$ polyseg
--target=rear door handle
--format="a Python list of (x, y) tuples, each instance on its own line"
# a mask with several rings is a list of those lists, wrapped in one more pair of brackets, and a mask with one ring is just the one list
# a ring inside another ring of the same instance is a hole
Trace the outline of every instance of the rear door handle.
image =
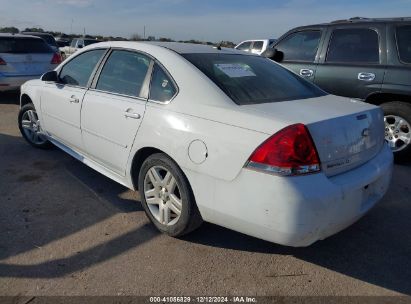
[(141, 115), (137, 113), (135, 113), (134, 114), (133, 109), (128, 109), (124, 112), (124, 116), (127, 118), (140, 119), (141, 117)]
[(74, 95), (72, 95), (69, 100), (71, 104), (72, 103), (79, 103), (79, 99)]
[(369, 81), (369, 82), (374, 80), (376, 76), (374, 73), (362, 72), (358, 74), (358, 80), (363, 81)]
[(300, 72), (300, 76), (305, 77), (312, 77), (314, 75), (314, 71), (310, 69), (301, 69)]

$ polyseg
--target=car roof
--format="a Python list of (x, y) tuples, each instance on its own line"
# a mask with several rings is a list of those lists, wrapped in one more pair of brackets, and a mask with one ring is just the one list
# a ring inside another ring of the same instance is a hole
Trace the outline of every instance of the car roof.
[(311, 28), (329, 26), (341, 24), (374, 24), (378, 23), (383, 24), (388, 23), (392, 23), (411, 22), (411, 17), (407, 17), (385, 18), (377, 18), (357, 17), (353, 17), (353, 18), (337, 20), (327, 23), (314, 24), (312, 25), (297, 27), (300, 28), (306, 28), (310, 27)]
[(257, 55), (229, 48), (221, 48), (220, 50), (216, 47), (208, 45), (174, 42), (161, 42), (141, 41), (137, 42), (123, 41), (106, 41), (108, 42), (103, 42), (89, 46), (88, 47), (89, 49), (93, 48), (97, 48), (101, 46), (110, 47), (126, 48), (139, 50), (139, 46), (143, 46), (142, 45), (150, 47), (154, 50), (159, 48), (163, 49), (167, 49), (176, 53), (181, 54), (201, 53), (208, 54), (213, 54), (211, 53), (220, 54), (238, 54), (252, 56), (257, 56)]
[(41, 32), (29, 32), (23, 31), (25, 32), (20, 32), (24, 35), (33, 35), (38, 36), (36, 35), (41, 36), (53, 36), (49, 33)]
[(19, 38), (26, 38), (41, 39), (41, 40), (43, 39), (36, 36), (23, 34), (1, 33), (0, 33), (0, 37), (4, 37)]

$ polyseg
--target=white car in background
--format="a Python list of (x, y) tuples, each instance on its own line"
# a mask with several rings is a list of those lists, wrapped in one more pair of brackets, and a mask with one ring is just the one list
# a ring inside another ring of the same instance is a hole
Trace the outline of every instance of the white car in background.
[(65, 59), (84, 47), (93, 44), (101, 42), (101, 41), (95, 39), (79, 38), (73, 38), (69, 46), (60, 47), (59, 49), (63, 58), (64, 59)]
[(365, 214), (383, 197), (389, 186), (393, 164), (392, 152), (385, 142), (383, 112), (379, 107), (353, 100), (329, 95), (271, 60), (248, 53), (227, 49), (217, 49), (209, 46), (172, 43), (105, 42), (86, 47), (67, 60), (54, 71), (45, 74), (42, 79), (27, 82), (22, 88), (19, 126), (24, 138), (34, 147), (47, 148), (52, 143), (92, 168), (131, 189), (140, 191), (142, 204), (149, 218), (159, 230), (171, 236), (180, 236), (197, 228), (205, 220), (262, 239), (289, 246), (306, 246), (346, 228)]
[(267, 49), (273, 45), (276, 41), (276, 39), (259, 39), (255, 40), (247, 40), (240, 43), (236, 46), (235, 45), (235, 49), (243, 51), (250, 52), (254, 54), (260, 55)]

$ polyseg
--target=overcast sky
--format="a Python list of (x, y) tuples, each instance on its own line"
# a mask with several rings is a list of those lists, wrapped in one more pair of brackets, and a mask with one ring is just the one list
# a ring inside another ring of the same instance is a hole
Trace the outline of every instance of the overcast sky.
[(146, 26), (146, 36), (151, 35), (158, 37), (169, 37), (177, 40), (196, 39), (206, 41), (230, 40), (235, 42), (252, 38), (275, 38), (291, 28), (297, 26), (324, 22), (357, 16), (376, 17), (411, 16), (411, 0), (348, 0), (344, 1), (320, 0), (293, 0), (289, 1), (271, 0), (114, 0), (0, 0), (0, 26), (15, 26), (21, 29), (28, 27), (41, 27), (45, 29), (70, 33), (73, 19), (72, 32), (80, 34), (85, 27), (87, 34), (97, 34), (129, 37), (135, 33), (142, 35), (144, 26)]

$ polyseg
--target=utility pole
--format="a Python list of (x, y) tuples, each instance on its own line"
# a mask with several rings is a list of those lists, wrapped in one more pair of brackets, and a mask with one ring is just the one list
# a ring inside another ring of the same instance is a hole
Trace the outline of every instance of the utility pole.
[(86, 35), (86, 30), (84, 26), (83, 31), (83, 37), (87, 36)]
[(75, 20), (71, 19), (70, 33), (71, 34), (73, 34), (73, 21)]
[(143, 38), (145, 41), (146, 37), (146, 27), (144, 24)]

